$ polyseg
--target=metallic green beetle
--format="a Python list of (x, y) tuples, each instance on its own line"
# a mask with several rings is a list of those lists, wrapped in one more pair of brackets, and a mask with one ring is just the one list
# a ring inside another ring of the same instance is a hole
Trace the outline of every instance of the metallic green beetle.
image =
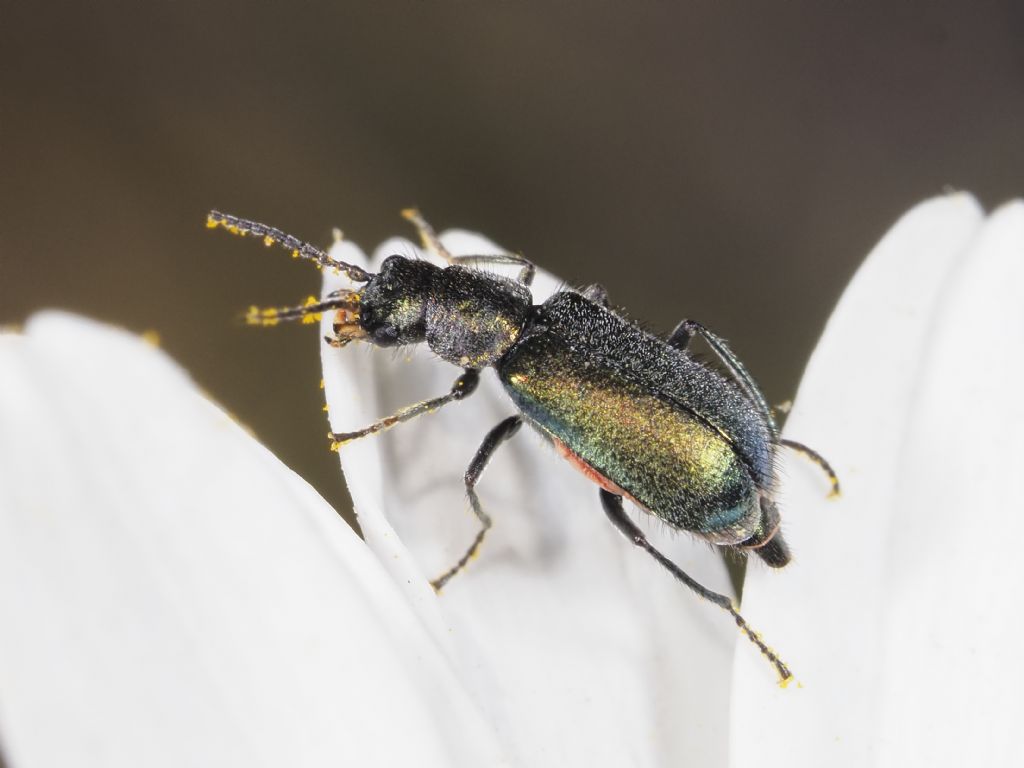
[[(382, 430), (472, 394), (483, 368), (493, 366), (518, 412), (491, 429), (465, 473), (466, 491), (482, 528), (462, 558), (431, 584), (439, 591), (476, 554), (491, 524), (474, 487), (497, 447), (516, 433), (525, 421), (550, 440), (560, 453), (597, 484), (605, 512), (618, 529), (696, 593), (728, 611), (745, 634), (774, 665), (784, 683), (792, 676), (788, 668), (746, 623), (729, 598), (703, 587), (653, 547), (623, 510), (623, 496), (671, 525), (725, 548), (753, 551), (772, 567), (786, 566), (791, 556), (779, 528), (780, 516), (774, 500), (776, 451), (784, 445), (807, 455), (824, 469), (836, 494), (839, 482), (825, 459), (804, 445), (781, 438), (762, 392), (725, 342), (698, 323), (685, 319), (666, 340), (653, 336), (610, 309), (603, 289), (595, 284), (580, 292), (564, 290), (535, 306), (529, 289), (535, 266), (518, 255), (451, 256), (417, 210), (402, 212), (415, 225), (426, 247), (448, 262), (447, 268), (396, 255), (386, 258), (375, 275), (353, 265), (331, 260), (324, 251), (269, 226), (213, 211), (207, 225), (276, 243), (322, 267), (344, 271), (361, 289), (339, 291), (297, 307), (250, 310), (249, 321), (263, 326), (294, 319), (312, 321), (325, 312), (334, 312), (332, 345), (343, 346), (356, 339), (384, 347), (424, 342), (441, 358), (464, 369), (447, 395), (410, 406), (357, 432), (330, 434), (335, 446)], [(693, 335), (699, 335), (721, 359), (731, 379), (696, 360), (685, 351)], [(476, 269), (480, 263), (513, 264), (520, 268), (517, 281)]]

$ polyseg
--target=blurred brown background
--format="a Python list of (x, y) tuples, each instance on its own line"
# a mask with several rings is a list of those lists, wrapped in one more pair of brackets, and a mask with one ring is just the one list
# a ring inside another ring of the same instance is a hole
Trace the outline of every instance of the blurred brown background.
[(250, 304), (292, 303), (318, 288), (318, 273), (288, 257), (203, 229), (204, 214), (211, 206), (266, 221), (323, 244), (335, 225), (366, 248), (404, 228), (397, 210), (417, 203), (438, 226), (477, 229), (574, 283), (603, 282), (616, 302), (665, 332), (684, 316), (697, 318), (729, 338), (774, 402), (790, 398), (830, 308), (866, 251), (905, 208), (948, 187), (973, 189), (987, 206), (1024, 192), (1024, 16), (1021, 3), (891, 3), (553, 2), (309, 2), (278, 5), (186, 0), (163, 2), (30, 3), (6, 1), (0, 28), (0, 323), (18, 322), (40, 307), (63, 307), (135, 329), (158, 329), (164, 347), (271, 448), (339, 507), (346, 503), (334, 456), (327, 451), (315, 332), (301, 326), (259, 331), (239, 325), (238, 312)]

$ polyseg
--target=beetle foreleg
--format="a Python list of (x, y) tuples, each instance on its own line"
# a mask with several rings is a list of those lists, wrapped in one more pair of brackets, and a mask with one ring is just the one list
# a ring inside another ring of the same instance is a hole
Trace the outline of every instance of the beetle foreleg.
[(740, 629), (748, 638), (774, 666), (780, 676), (781, 682), (786, 683), (792, 676), (790, 670), (749, 625), (736, 609), (731, 599), (708, 589), (696, 581), (654, 547), (640, 530), (625, 513), (621, 497), (602, 489), (600, 493), (602, 504), (607, 515), (616, 528), (635, 544), (646, 551), (676, 578), (701, 597), (717, 605), (730, 613)]
[(475, 390), (479, 380), (479, 372), (468, 368), (454, 383), (450, 392), (444, 396), (423, 401), (403, 408), (392, 415), (354, 432), (331, 432), (327, 434), (332, 443), (332, 450), (336, 450), (344, 444), (368, 435), (377, 433), (426, 413), (431, 412), (451, 402), (460, 400), (472, 394)]
[(467, 493), (474, 513), (481, 524), (481, 529), (466, 552), (455, 565), (438, 578), (431, 581), (432, 588), (439, 592), (447, 582), (463, 569), (466, 565), (477, 553), (492, 522), (490, 517), (483, 509), (475, 489), (475, 485), (498, 447), (518, 431), (522, 423), (521, 416), (513, 416), (504, 420), (489, 432), (475, 455), (464, 477)]

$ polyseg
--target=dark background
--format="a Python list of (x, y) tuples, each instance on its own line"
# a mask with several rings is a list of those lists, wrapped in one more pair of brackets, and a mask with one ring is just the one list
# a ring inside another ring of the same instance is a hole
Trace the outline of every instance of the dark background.
[(212, 207), (265, 221), (322, 244), (336, 225), (366, 248), (405, 228), (396, 213), (417, 203), (438, 226), (477, 229), (575, 284), (602, 281), (616, 302), (663, 332), (688, 315), (726, 335), (775, 403), (790, 397), (834, 301), (868, 249), (906, 208), (947, 188), (972, 189), (988, 207), (1024, 191), (1024, 19), (1018, 3), (775, 2), (318, 2), (269, 5), (217, 2), (7, 2), (0, 25), (0, 323), (19, 322), (40, 307), (63, 307), (138, 330), (157, 329), (164, 347), (282, 458), (341, 508), (346, 502), (334, 455), (327, 452), (316, 334), (306, 326), (257, 331), (240, 325), (237, 313), (249, 305), (290, 303), (318, 290), (320, 275), (302, 263), (203, 228), (204, 213)]

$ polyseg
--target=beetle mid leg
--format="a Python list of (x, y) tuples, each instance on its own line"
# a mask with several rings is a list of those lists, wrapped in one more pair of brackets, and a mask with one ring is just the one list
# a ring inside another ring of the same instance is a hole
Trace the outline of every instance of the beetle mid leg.
[(331, 432), (327, 435), (332, 442), (331, 449), (335, 450), (347, 443), (365, 436), (383, 431), (397, 424), (405, 422), (425, 413), (432, 412), (449, 403), (463, 399), (474, 392), (479, 380), (479, 371), (468, 368), (454, 383), (449, 393), (443, 396), (419, 402), (401, 409), (394, 414), (357, 431), (349, 432)]
[(458, 256), (453, 255), (444, 247), (432, 226), (426, 221), (418, 210), (414, 208), (402, 210), (402, 216), (414, 225), (421, 239), (423, 247), (437, 255), (449, 264), (504, 264), (515, 265), (521, 268), (517, 280), (527, 286), (531, 285), (537, 268), (532, 262), (517, 254), (462, 255)]
[(471, 462), (464, 477), (467, 493), (474, 513), (481, 524), (481, 528), (469, 548), (456, 564), (438, 578), (431, 581), (432, 586), (438, 593), (450, 579), (460, 572), (477, 553), (492, 522), (490, 517), (482, 508), (475, 486), (497, 448), (516, 433), (522, 425), (521, 416), (512, 416), (502, 421), (488, 433)]
[(618, 530), (637, 546), (643, 549), (676, 578), (699, 596), (717, 605), (730, 614), (740, 629), (776, 669), (782, 683), (786, 683), (793, 675), (781, 659), (771, 650), (738, 612), (731, 599), (706, 588), (687, 574), (652, 545), (640, 530), (627, 515), (622, 504), (622, 497), (601, 489), (600, 494), (601, 502), (608, 517)]

